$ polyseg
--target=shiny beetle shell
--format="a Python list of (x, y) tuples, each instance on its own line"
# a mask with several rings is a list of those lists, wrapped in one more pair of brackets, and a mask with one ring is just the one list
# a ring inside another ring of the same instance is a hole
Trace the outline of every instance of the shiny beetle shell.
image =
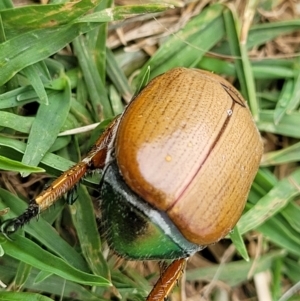
[(121, 174), (129, 187), (146, 201), (159, 210), (164, 210), (188, 241), (201, 245), (213, 243), (224, 237), (236, 224), (242, 213), (250, 187), (258, 169), (263, 150), (261, 138), (246, 104), (240, 94), (225, 79), (208, 72), (194, 69), (176, 68), (153, 79), (130, 104), (122, 115), (116, 136), (115, 147), (115, 154)]

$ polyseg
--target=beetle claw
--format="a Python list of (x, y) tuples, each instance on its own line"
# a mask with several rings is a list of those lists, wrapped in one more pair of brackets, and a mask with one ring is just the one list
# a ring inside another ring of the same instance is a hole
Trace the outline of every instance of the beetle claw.
[(6, 238), (10, 240), (11, 240), (10, 236), (18, 230), (22, 225), (22, 224), (18, 218), (14, 218), (6, 220), (1, 224), (0, 229), (0, 231), (4, 236)]
[(24, 213), (17, 217), (5, 220), (0, 226), (0, 232), (8, 239), (10, 239), (10, 235), (14, 233), (20, 228), (30, 221), (33, 217), (37, 216), (39, 212), (39, 207), (34, 200), (29, 204), (29, 206)]

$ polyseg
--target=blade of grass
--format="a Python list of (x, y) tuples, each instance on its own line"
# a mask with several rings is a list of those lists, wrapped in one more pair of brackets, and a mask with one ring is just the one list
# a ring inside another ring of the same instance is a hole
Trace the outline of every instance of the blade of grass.
[(17, 273), (16, 273), (14, 281), (15, 281), (15, 285), (18, 287), (22, 287), (28, 278), (32, 269), (33, 268), (29, 265), (22, 262), (20, 262), (20, 264), (18, 266)]
[(222, 14), (224, 7), (221, 5), (212, 5), (205, 9), (198, 15), (188, 22), (183, 29), (169, 38), (155, 53), (144, 66), (136, 80), (137, 84), (140, 82), (149, 65), (151, 69), (151, 78), (152, 78), (172, 68), (177, 66), (194, 67), (201, 60), (202, 56), (224, 36), (224, 27)]
[[(238, 58), (235, 62), (237, 76), (241, 85), (242, 89), (242, 93), (244, 97), (248, 100), (251, 111), (255, 121), (259, 120), (258, 109), (259, 111), (258, 103), (256, 98), (256, 94), (253, 74), (249, 58), (246, 44), (248, 32), (251, 20), (249, 20), (241, 26), (238, 18), (234, 18), (233, 14), (230, 10), (224, 11), (224, 16), (227, 34), (230, 48), (233, 55)], [(251, 5), (255, 6), (257, 1), (251, 1)], [(245, 10), (253, 11), (253, 7), (246, 8)], [(240, 38), (237, 31), (239, 27), (241, 31)]]
[[(58, 176), (64, 171), (68, 169), (75, 164), (75, 163), (60, 156), (51, 153), (47, 153), (43, 158), (40, 165), (43, 168), (47, 170), (47, 173)], [(21, 156), (25, 151), (26, 145), (25, 143), (17, 140), (3, 137), (0, 136), (0, 154), (7, 157), (12, 158), (16, 158), (20, 160)], [(89, 177), (83, 180), (84, 184), (97, 189), (99, 183), (99, 179)]]
[(238, 227), (236, 227), (230, 232), (229, 236), (240, 255), (242, 256), (244, 260), (249, 261), (249, 257), (245, 244), (241, 235), (239, 232), (239, 231)]
[(93, 123), (93, 119), (90, 113), (86, 107), (76, 100), (77, 99), (72, 98), (71, 103), (71, 108), (70, 112), (75, 116), (77, 120), (79, 120), (81, 125), (89, 125)]
[(292, 113), (283, 116), (279, 124), (277, 126), (274, 122), (274, 110), (261, 110), (260, 113), (260, 119), (257, 124), (258, 128), (262, 131), (274, 133), (287, 136), (288, 137), (293, 137), (298, 138), (300, 137), (300, 133), (299, 129), (300, 125), (300, 113), (297, 111), (293, 111)]
[(284, 84), (280, 95), (274, 111), (274, 122), (277, 126), (278, 125), (282, 118), (286, 113), (288, 104), (292, 96), (293, 91), (294, 87), (294, 80), (286, 80)]
[(0, 2), (0, 7), (1, 11), (3, 9), (8, 9), (13, 7), (13, 4), (11, 0), (4, 0)]
[(107, 67), (106, 71), (109, 77), (114, 84), (118, 91), (124, 98), (126, 101), (130, 101), (130, 100), (132, 96), (132, 92), (131, 88), (128, 83), (128, 81), (123, 71), (119, 66), (114, 56), (113, 52), (109, 49), (106, 50), (107, 63)]
[(294, 259), (289, 258), (285, 258), (284, 262), (287, 269), (286, 268), (286, 273), (288, 273), (290, 278), (291, 279), (295, 282), (299, 282), (300, 280), (300, 276), (299, 271), (300, 267), (299, 262), (294, 260)]
[(295, 18), (295, 19), (281, 21), (275, 22), (265, 23), (253, 25), (249, 33), (247, 41), (247, 49), (251, 49), (256, 46), (257, 47), (265, 43), (274, 39), (279, 36), (290, 33), (295, 32), (299, 30), (300, 23), (299, 19)]
[(235, 66), (233, 63), (216, 58), (210, 57), (203, 57), (197, 66), (198, 68), (210, 71), (216, 73), (220, 75), (223, 74), (229, 76), (236, 76), (236, 71)]
[(1, 292), (0, 296), (0, 300), (3, 301), (50, 301), (53, 299), (41, 295), (36, 293), (32, 293), (26, 292), (27, 293), (21, 292)]
[[(38, 100), (38, 96), (31, 86), (27, 86), (27, 82), (25, 86), (14, 89), (0, 95), (0, 109), (12, 108), (17, 106), (21, 106), (28, 103), (33, 102)], [(70, 83), (71, 89), (73, 89), (77, 86), (77, 82), (79, 73), (78, 68), (73, 69), (69, 70), (65, 73), (61, 72), (59, 77), (50, 82), (45, 84), (46, 89), (48, 97), (55, 92), (54, 90), (60, 91), (65, 89), (66, 81), (66, 76)], [(41, 63), (43, 62), (38, 62)]]
[(101, 249), (101, 243), (100, 239), (97, 225), (94, 218), (90, 218), (95, 216), (94, 210), (91, 199), (85, 187), (80, 186), (77, 191), (78, 197), (77, 201), (73, 204), (70, 208), (72, 212), (72, 218), (74, 223), (83, 254), (88, 263), (90, 268), (96, 275), (100, 275), (106, 278), (106, 279), (110, 279), (110, 275), (106, 260), (104, 258)]
[[(48, 57), (61, 49), (80, 35), (85, 33), (95, 28), (103, 22), (107, 22), (107, 18), (115, 20), (114, 18), (120, 18), (122, 19), (133, 14), (144, 13), (148, 12), (150, 8), (139, 7), (123, 7), (124, 12), (120, 15), (117, 8), (109, 9), (102, 11), (102, 18), (93, 19), (95, 23), (87, 23), (88, 21), (84, 21), (84, 17), (71, 24), (64, 25), (56, 27), (42, 28), (38, 28), (21, 35), (13, 37), (0, 45), (0, 65), (1, 69), (0, 86), (4, 84), (18, 72), (24, 68)], [(154, 11), (162, 11), (169, 7), (168, 5), (160, 5), (158, 4), (154, 6)]]
[[(300, 101), (300, 71), (299, 67), (295, 69), (295, 80), (293, 92), (289, 102), (288, 103), (287, 108), (287, 112), (288, 114), (297, 109), (299, 105)], [(298, 66), (299, 62), (297, 62), (296, 66)]]
[[(253, 259), (247, 262), (243, 260), (234, 262), (227, 263), (222, 266), (217, 265), (210, 267), (205, 267), (189, 270), (187, 270), (186, 275), (187, 281), (200, 280), (204, 280), (210, 282), (213, 280), (216, 273), (220, 273), (218, 279), (219, 280), (224, 282), (231, 286), (236, 286), (241, 283), (247, 280), (249, 271), (253, 268), (253, 272), (258, 273), (270, 269), (274, 260), (285, 256), (286, 252), (282, 250), (270, 252), (266, 255), (262, 255), (257, 261)], [(219, 271), (220, 267), (222, 269)]]
[[(34, 281), (39, 277), (40, 272), (36, 269), (32, 268), (29, 276), (23, 287), (24, 290), (35, 291), (40, 293), (47, 293), (61, 297), (70, 298), (70, 296), (76, 295), (77, 300), (90, 301), (106, 301), (105, 299), (101, 298), (93, 292), (89, 291), (90, 287), (84, 287), (81, 285), (73, 282), (67, 281), (62, 281), (62, 278), (53, 274), (46, 279), (46, 281), (36, 283), (38, 282)], [(1, 259), (1, 279), (4, 283), (8, 283), (10, 278), (11, 279), (14, 277), (17, 266), (17, 261), (14, 259), (4, 255)]]
[(42, 104), (48, 105), (48, 98), (45, 88), (41, 79), (37, 71), (36, 64), (34, 64), (24, 68), (22, 71), (26, 76), (30, 83), (33, 87), (38, 97), (38, 102), (40, 102)]
[(300, 142), (299, 142), (292, 145), (281, 150), (270, 152), (264, 154), (261, 162), (261, 166), (265, 166), (276, 165), (284, 164), (292, 162), (296, 162), (300, 161)]
[(241, 53), (240, 44), (239, 40), (238, 33), (240, 30), (240, 24), (238, 24), (238, 20), (237, 16), (233, 16), (234, 12), (230, 10), (225, 10), (224, 13), (224, 22), (226, 30), (228, 42), (229, 43), (230, 53), (235, 57), (234, 64), (235, 68), (234, 69), (235, 71), (241, 87), (241, 92), (243, 96), (247, 99), (248, 99), (248, 90), (245, 77), (243, 64), (240, 58), (241, 58)]
[(296, 256), (298, 256), (300, 252), (300, 243), (299, 232), (295, 231), (284, 219), (280, 214), (276, 218), (270, 219), (266, 222), (258, 227), (257, 230), (261, 232), (263, 236), (271, 241), (278, 246)]
[(44, 250), (36, 244), (30, 240), (19, 235), (14, 235), (15, 238), (13, 242), (8, 240), (2, 245), (3, 248), (6, 254), (23, 262), (33, 266), (44, 271), (58, 275), (67, 280), (87, 285), (104, 286), (109, 286), (111, 285), (109, 281), (102, 277), (93, 275), (86, 273), (74, 268), (58, 257)]
[[(66, 243), (66, 242), (53, 228), (43, 217), (47, 214), (47, 212), (41, 216), (37, 222), (37, 220), (33, 220), (26, 226), (25, 230), (34, 238), (45, 246), (50, 250), (73, 266), (83, 271), (88, 272), (89, 270), (86, 263), (80, 254), (77, 253), (73, 247)], [(24, 212), (27, 207), (26, 203), (10, 193), (4, 189), (0, 189), (0, 196), (2, 200), (0, 203), (2, 208), (9, 207), (11, 211), (5, 216), (8, 218), (12, 218), (19, 215)], [(55, 244), (52, 243), (55, 241)]]
[[(107, 23), (103, 23), (97, 28), (91, 31), (86, 35), (88, 43), (89, 48), (90, 48), (94, 55), (93, 57), (99, 74), (102, 81), (103, 82), (105, 82), (106, 78), (106, 51), (107, 29), (108, 25)], [(104, 0), (106, 1), (101, 1), (99, 5), (94, 9), (94, 12), (100, 11), (111, 7), (113, 1), (109, 0)]]
[(287, 205), (284, 210), (280, 211), (282, 215), (291, 226), (293, 229), (299, 233), (300, 233), (300, 218), (299, 220), (300, 212), (300, 207), (296, 204), (293, 202), (292, 202)]
[(9, 159), (5, 157), (1, 156), (0, 157), (0, 170), (5, 170), (21, 172), (33, 173), (36, 172), (45, 172), (45, 170), (41, 168), (27, 165), (25, 164), (23, 164), (18, 161)]
[(16, 35), (16, 32), (24, 34), (26, 32), (39, 28), (44, 28), (53, 27), (69, 23), (88, 12), (101, 2), (101, 0), (84, 0), (82, 1), (69, 2), (62, 4), (34, 5), (28, 5), (10, 9), (4, 10), (1, 13), (3, 21), (5, 25), (5, 30), (12, 35)]
[(252, 114), (255, 121), (259, 121), (259, 107), (258, 102), (256, 96), (256, 89), (252, 70), (250, 60), (248, 55), (247, 44), (249, 30), (256, 10), (259, 2), (258, 0), (251, 0), (247, 2), (244, 14), (244, 21), (242, 27), (241, 26), (240, 42), (241, 60), (243, 65), (246, 87), (247, 85), (247, 93), (248, 91), (247, 97)]
[(109, 92), (109, 96), (114, 114), (116, 116), (120, 114), (124, 111), (124, 106), (121, 95), (120, 94), (116, 89), (114, 85), (110, 85), (108, 88)]
[[(6, 36), (3, 22), (1, 14), (0, 15), (0, 41), (1, 43), (6, 41)], [(7, 84), (7, 85), (6, 89), (9, 90), (13, 89), (17, 87), (18, 87), (18, 82), (16, 78), (14, 77), (12, 78), (11, 78)], [(4, 88), (3, 90), (6, 88), (4, 87), (2, 88)]]
[[(27, 145), (22, 161), (23, 163), (28, 164), (35, 166), (38, 165), (41, 160), (53, 144), (64, 123), (66, 119), (70, 109), (71, 93), (70, 87), (66, 78), (66, 84), (65, 91), (54, 94), (49, 99), (49, 105), (41, 104), (39, 108), (35, 119), (34, 120), (28, 139)], [(27, 176), (24, 173), (23, 176)]]
[(277, 213), (283, 208), (294, 198), (300, 194), (300, 170), (298, 169), (289, 176), (278, 182), (271, 190), (271, 191), (264, 196), (257, 202), (253, 208), (252, 208), (242, 216), (238, 223), (239, 230), (241, 234), (245, 233), (260, 226), (267, 220), (268, 220)]
[[(262, 60), (259, 62), (251, 62), (253, 75), (255, 79), (275, 79), (290, 78), (294, 78), (295, 74), (294, 70), (292, 68), (291, 64), (281, 65), (279, 60), (275, 61), (266, 60)], [(228, 61), (221, 59), (210, 57), (203, 57), (197, 66), (201, 69), (210, 70), (208, 71), (214, 72), (218, 74), (223, 74), (228, 76), (232, 76), (237, 77), (236, 70), (236, 65)], [(235, 62), (237, 63), (237, 59)], [(270, 93), (270, 91), (267, 92)]]
[(135, 15), (146, 14), (161, 12), (169, 8), (174, 8), (174, 6), (169, 4), (163, 3), (155, 3), (151, 4), (135, 5), (120, 6), (99, 11), (82, 17), (78, 19), (78, 22), (109, 22), (118, 20), (122, 20), (126, 18), (131, 17)]
[(0, 45), (0, 61), (1, 71), (0, 86), (7, 82), (11, 78), (19, 71), (30, 65), (48, 57), (62, 48), (80, 34), (91, 29), (90, 26), (75, 24), (77, 25), (66, 25), (61, 27), (38, 29), (32, 31), (8, 40)]
[(271, 288), (272, 296), (273, 300), (278, 300), (281, 294), (281, 272), (283, 268), (283, 259), (281, 258), (275, 259), (272, 267), (272, 283)]
[(294, 76), (294, 72), (291, 67), (285, 66), (280, 66), (279, 62), (273, 62), (273, 63), (268, 60), (264, 62), (263, 61), (258, 64), (252, 63), (252, 67), (253, 75), (255, 79), (268, 79), (268, 80), (272, 79), (293, 78)]
[(111, 105), (109, 100), (107, 94), (104, 84), (101, 79), (97, 69), (94, 62), (92, 53), (88, 47), (85, 39), (82, 35), (73, 41), (74, 48), (81, 68), (83, 72), (84, 77), (88, 92), (89, 93), (93, 108), (93, 116), (95, 121), (99, 121), (103, 119), (109, 118), (113, 116)]

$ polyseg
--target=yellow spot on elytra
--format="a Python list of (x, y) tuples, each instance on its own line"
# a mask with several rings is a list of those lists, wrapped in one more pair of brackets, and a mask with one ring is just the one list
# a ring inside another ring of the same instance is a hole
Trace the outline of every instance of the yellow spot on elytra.
[(172, 157), (169, 155), (168, 154), (165, 158), (166, 161), (168, 162), (172, 161)]

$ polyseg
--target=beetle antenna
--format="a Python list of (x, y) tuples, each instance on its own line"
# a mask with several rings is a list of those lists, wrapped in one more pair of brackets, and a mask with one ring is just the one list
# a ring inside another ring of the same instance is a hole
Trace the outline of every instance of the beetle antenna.
[(101, 178), (99, 184), (99, 191), (101, 191), (104, 181), (105, 174), (108, 169), (108, 167), (116, 160), (114, 159), (110, 159), (112, 160), (108, 161), (102, 172)]

